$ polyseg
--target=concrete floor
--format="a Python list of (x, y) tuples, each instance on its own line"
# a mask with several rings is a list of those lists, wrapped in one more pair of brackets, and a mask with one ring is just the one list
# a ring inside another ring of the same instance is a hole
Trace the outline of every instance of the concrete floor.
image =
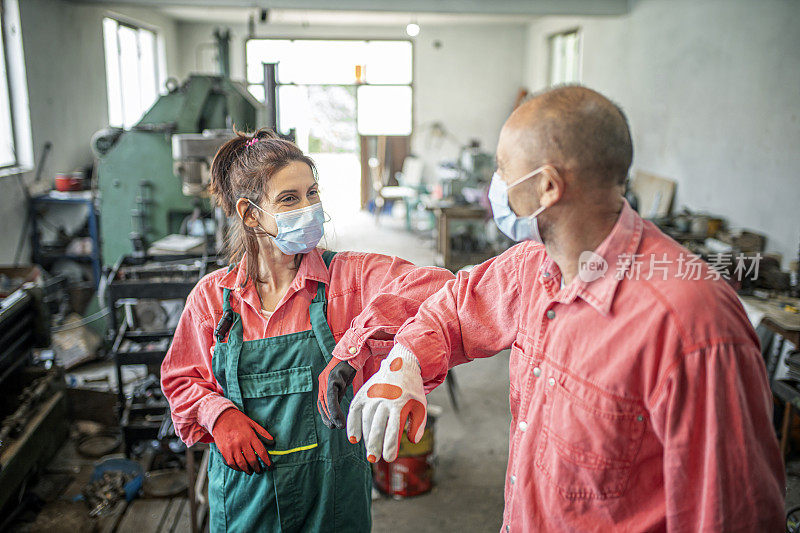
[[(504, 478), (508, 455), (508, 442), (510, 418), (508, 399), (508, 350), (492, 358), (474, 362), (457, 368), (454, 372), (459, 387), (460, 413), (455, 413), (445, 386), (439, 387), (428, 396), (428, 403), (442, 407), (443, 413), (437, 422), (435, 452), (437, 457), (434, 490), (426, 495), (400, 500), (384, 497), (373, 502), (373, 531), (377, 533), (404, 531), (413, 531), (419, 533), (449, 531), (498, 531), (502, 523)], [(401, 220), (383, 215), (378, 226), (373, 215), (331, 205), (326, 200), (326, 210), (331, 214), (333, 231), (328, 233), (328, 248), (339, 251), (347, 250), (377, 252), (401, 257), (420, 265), (432, 265), (435, 255), (432, 242), (405, 231)]]

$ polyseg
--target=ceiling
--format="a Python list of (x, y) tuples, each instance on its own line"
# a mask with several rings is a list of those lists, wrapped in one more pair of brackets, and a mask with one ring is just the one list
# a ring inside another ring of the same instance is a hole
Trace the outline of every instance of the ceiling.
[[(525, 23), (538, 17), (530, 15), (466, 14), (444, 13), (381, 12), (367, 11), (304, 10), (296, 9), (273, 9), (268, 10), (268, 23), (273, 24), (298, 25), (369, 26), (392, 26), (405, 25), (412, 21), (422, 25), (475, 24), (498, 24)], [(157, 7), (161, 13), (179, 21), (190, 22), (214, 22), (224, 24), (246, 23), (252, 15), (259, 22), (260, 8), (214, 7), (201, 8), (185, 6)]]
[(319, 24), (396, 24), (405, 20), (413, 14), (422, 22), (424, 16), (433, 16), (423, 22), (431, 24), (448, 22), (446, 15), (462, 17), (481, 16), (476, 22), (505, 21), (511, 20), (520, 21), (520, 17), (532, 17), (548, 15), (619, 15), (629, 12), (629, 0), (358, 0), (71, 0), (76, 2), (93, 4), (142, 6), (159, 8), (168, 14), (182, 20), (210, 20), (213, 15), (229, 17), (229, 21), (242, 21), (241, 14), (247, 16), (262, 9), (270, 9), (270, 21), (292, 24), (305, 22)]

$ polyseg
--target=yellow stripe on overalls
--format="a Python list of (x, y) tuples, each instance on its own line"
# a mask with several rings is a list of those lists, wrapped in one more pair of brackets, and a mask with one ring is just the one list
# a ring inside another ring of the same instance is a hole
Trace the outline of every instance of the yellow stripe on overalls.
[(315, 444), (303, 446), (287, 450), (273, 451), (268, 450), (269, 455), (284, 455), (301, 451), (312, 449), (318, 446), (316, 442)]

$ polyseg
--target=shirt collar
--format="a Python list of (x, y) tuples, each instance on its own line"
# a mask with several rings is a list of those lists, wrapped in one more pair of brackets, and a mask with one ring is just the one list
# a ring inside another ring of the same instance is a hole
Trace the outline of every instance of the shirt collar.
[[(303, 256), (297, 273), (290, 288), (296, 291), (304, 287), (308, 281), (322, 282), (329, 286), (330, 280), (330, 275), (322, 257), (322, 252), (318, 249), (314, 249)], [(231, 270), (221, 277), (218, 283), (219, 287), (234, 290), (238, 287), (244, 288), (247, 281), (247, 255), (245, 252), (238, 263)]]
[(539, 270), (539, 279), (551, 293), (555, 293), (555, 300), (561, 303), (570, 303), (579, 296), (603, 315), (608, 315), (619, 283), (630, 265), (630, 261), (625, 259), (632, 257), (638, 248), (641, 240), (643, 229), (643, 220), (630, 206), (625, 200), (617, 221), (609, 234), (593, 252), (607, 262), (607, 271), (598, 279), (587, 281), (578, 276), (567, 286), (560, 290), (560, 269), (548, 255)]

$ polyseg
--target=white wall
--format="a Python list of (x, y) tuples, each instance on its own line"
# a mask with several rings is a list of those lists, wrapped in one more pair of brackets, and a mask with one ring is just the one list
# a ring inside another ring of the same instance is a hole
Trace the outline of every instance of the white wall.
[(583, 83), (607, 95), (624, 108), (630, 120), (634, 142), (634, 167), (678, 180), (676, 205), (723, 215), (733, 227), (744, 227), (768, 234), (768, 250), (784, 255), (784, 266), (796, 257), (800, 234), (800, 33), (800, 3), (795, 0), (632, 0), (630, 14), (620, 17), (547, 17), (529, 24), (525, 66), (525, 82), (533, 89), (542, 89), (547, 83), (547, 35), (579, 26), (583, 34)]
[[(494, 153), (500, 128), (512, 109), (517, 93), (523, 82), (523, 62), (526, 39), (526, 27), (521, 24), (488, 24), (484, 25), (424, 25), (419, 36), (414, 39), (414, 129), (412, 150), (425, 159), (429, 172), (441, 158), (454, 158), (458, 153), (458, 144), (454, 142), (431, 142), (428, 125), (439, 121), (463, 143), (478, 137), (487, 151)], [(258, 27), (256, 35), (260, 37), (283, 37), (348, 38), (361, 39), (376, 38), (407, 39), (404, 26), (312, 26), (308, 27), (270, 24)], [(181, 63), (178, 71), (182, 78), (192, 72), (216, 72), (213, 32), (214, 25), (193, 23), (179, 23), (178, 29)], [(247, 37), (247, 26), (243, 24), (230, 26), (231, 30), (231, 73), (233, 78), (243, 80), (245, 76), (244, 42)], [(433, 46), (434, 40), (441, 43), (440, 49)]]
[[(21, 0), (20, 4), (22, 33), (25, 58), (35, 162), (39, 161), (43, 144), (49, 140), (53, 146), (42, 173), (42, 184), (31, 184), (36, 188), (50, 189), (56, 172), (73, 170), (91, 163), (90, 139), (93, 133), (107, 125), (107, 100), (102, 18), (107, 15), (116, 16), (151, 27), (160, 33), (166, 52), (167, 73), (171, 73), (177, 65), (177, 50), (174, 21), (146, 9), (122, 7), (107, 8), (77, 4), (60, 0)], [(4, 231), (0, 233), (0, 265), (12, 262), (25, 214), (23, 197), (15, 177), (0, 178), (0, 210), (5, 221)], [(30, 185), (35, 173), (31, 172), (23, 176)], [(28, 257), (26, 248), (24, 260)]]

